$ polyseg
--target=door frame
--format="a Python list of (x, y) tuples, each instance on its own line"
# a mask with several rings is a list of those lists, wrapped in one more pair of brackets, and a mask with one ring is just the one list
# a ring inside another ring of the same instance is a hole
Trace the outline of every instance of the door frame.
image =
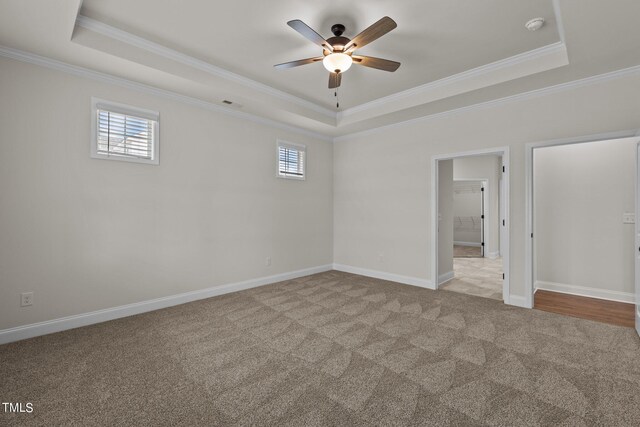
[[(499, 198), (498, 211), (499, 220), (501, 223), (505, 216), (505, 207), (504, 200), (505, 196), (503, 184), (503, 179), (500, 179), (498, 185)], [(502, 229), (499, 229), (499, 237), (498, 235), (499, 243), (499, 249), (498, 256), (501, 257), (503, 256), (503, 246), (505, 245), (504, 240), (504, 233)]]
[(503, 177), (505, 188), (505, 224), (502, 228), (505, 233), (505, 246), (503, 254), (503, 268), (504, 272), (503, 289), (503, 300), (505, 304), (510, 304), (510, 243), (511, 239), (509, 214), (510, 198), (509, 192), (510, 174), (510, 161), (509, 156), (510, 148), (507, 146), (446, 154), (436, 155), (431, 157), (431, 222), (430, 226), (431, 238), (431, 244), (429, 260), (431, 268), (431, 282), (436, 290), (438, 286), (438, 193), (439, 189), (438, 174), (438, 165), (440, 160), (452, 160), (457, 158), (474, 157), (489, 155), (495, 155), (502, 156), (502, 164), (504, 168)]
[[(640, 142), (639, 140), (636, 144), (636, 173), (634, 189), (635, 205), (635, 210), (634, 239), (634, 274), (635, 306), (634, 314), (635, 320), (635, 327), (636, 331), (640, 336), (640, 227), (638, 219), (638, 212), (640, 212)], [(636, 246), (639, 252), (635, 252)]]
[(538, 148), (565, 145), (621, 139), (640, 136), (640, 129), (634, 129), (632, 130), (627, 130), (565, 138), (528, 143), (525, 146), (525, 213), (526, 217), (525, 236), (525, 305), (529, 308), (533, 308), (536, 277), (536, 268), (535, 243), (533, 225), (533, 171), (533, 150)]

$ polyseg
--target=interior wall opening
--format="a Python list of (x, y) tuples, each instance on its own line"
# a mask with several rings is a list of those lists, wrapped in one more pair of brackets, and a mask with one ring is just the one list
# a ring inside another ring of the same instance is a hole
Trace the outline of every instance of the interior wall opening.
[(508, 235), (502, 228), (506, 226), (503, 161), (503, 157), (498, 154), (484, 154), (480, 155), (458, 156), (450, 159), (437, 159), (438, 180), (437, 185), (437, 212), (438, 216), (437, 233), (438, 285), (440, 289), (504, 301), (505, 290), (504, 281), (505, 271), (502, 254), (503, 241)]
[[(633, 303), (635, 299), (635, 207), (636, 153), (637, 137), (537, 147), (532, 148), (532, 227), (533, 254), (532, 265), (535, 308), (581, 317), (590, 316), (614, 316), (618, 309), (622, 318), (627, 311), (629, 327), (633, 324)], [(608, 302), (623, 303), (614, 306)]]

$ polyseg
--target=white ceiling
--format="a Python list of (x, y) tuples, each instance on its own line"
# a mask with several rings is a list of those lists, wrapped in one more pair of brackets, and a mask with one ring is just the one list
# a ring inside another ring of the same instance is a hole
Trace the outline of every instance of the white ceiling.
[[(283, 0), (190, 1), (130, 0), (0, 0), (0, 56), (19, 57), (36, 55), (165, 90), (222, 108), (221, 99), (230, 99), (242, 105), (238, 111), (258, 118), (329, 136), (339, 136), (543, 88), (640, 64), (640, 28), (637, 24), (640, 2), (636, 0), (417, 0), (396, 1), (356, 0), (346, 3), (333, 0), (318, 2)], [(332, 23), (346, 24), (349, 37), (387, 14), (399, 23), (396, 29), (362, 49), (361, 53), (401, 61), (402, 65), (396, 74), (355, 66), (344, 75), (341, 91), (341, 111), (335, 110), (333, 94), (327, 88), (327, 73), (319, 63), (276, 72), (272, 64), (318, 55), (318, 49), (286, 25), (287, 20), (299, 18), (327, 37)], [(524, 21), (542, 15), (548, 24), (535, 34), (524, 29)]]
[[(279, 71), (273, 69), (274, 64), (321, 55), (321, 49), (287, 26), (286, 21), (300, 18), (326, 38), (331, 37), (330, 26), (339, 22), (346, 26), (345, 36), (351, 38), (366, 27), (387, 14), (399, 24), (396, 29), (362, 49), (359, 53), (399, 61), (403, 65), (394, 73), (355, 66), (345, 73), (341, 90), (341, 103), (347, 108), (559, 41), (551, 0), (408, 0), (392, 2), (387, 0), (311, 1), (290, 0), (213, 2), (209, 0), (193, 0), (181, 4), (178, 11), (175, 2), (151, 0), (85, 0), (81, 12), (87, 16), (242, 75), (312, 101), (329, 108), (334, 108), (333, 92), (327, 89), (328, 73), (320, 63)], [(549, 22), (541, 31), (529, 32), (523, 27), (526, 20), (543, 15)]]

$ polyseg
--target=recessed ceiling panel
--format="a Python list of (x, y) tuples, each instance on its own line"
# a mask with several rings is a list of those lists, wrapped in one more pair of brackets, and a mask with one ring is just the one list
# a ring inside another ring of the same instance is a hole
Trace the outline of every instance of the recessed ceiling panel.
[[(551, 0), (413, 0), (397, 1), (365, 0), (312, 2), (288, 0), (243, 0), (221, 3), (208, 0), (194, 0), (180, 3), (154, 0), (84, 0), (82, 14), (249, 78), (333, 109), (335, 102), (333, 91), (327, 89), (328, 73), (320, 62), (284, 70), (274, 70), (274, 64), (321, 55), (321, 48), (311, 43), (286, 25), (288, 20), (301, 19), (325, 37), (331, 36), (330, 27), (338, 22), (346, 26), (345, 36), (352, 38), (360, 31), (384, 16), (389, 16), (397, 22), (397, 28), (359, 51), (360, 54), (391, 59), (403, 63), (396, 72), (391, 73), (354, 65), (344, 74), (339, 94), (341, 107), (348, 108), (560, 41)], [(530, 33), (523, 25), (534, 17), (544, 17), (547, 23), (542, 29)]]

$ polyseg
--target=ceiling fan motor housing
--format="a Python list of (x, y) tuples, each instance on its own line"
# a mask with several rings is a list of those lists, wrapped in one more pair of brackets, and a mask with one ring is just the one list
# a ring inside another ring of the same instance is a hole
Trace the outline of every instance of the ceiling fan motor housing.
[[(333, 36), (335, 37), (328, 38), (327, 41), (334, 49), (334, 51), (340, 52), (340, 51), (344, 50), (344, 46), (351, 40), (349, 38), (340, 36)], [(324, 51), (325, 55), (329, 53), (327, 50)]]
[(338, 37), (342, 35), (343, 34), (345, 30), (345, 26), (341, 24), (334, 24), (331, 28), (332, 33), (336, 36)]

